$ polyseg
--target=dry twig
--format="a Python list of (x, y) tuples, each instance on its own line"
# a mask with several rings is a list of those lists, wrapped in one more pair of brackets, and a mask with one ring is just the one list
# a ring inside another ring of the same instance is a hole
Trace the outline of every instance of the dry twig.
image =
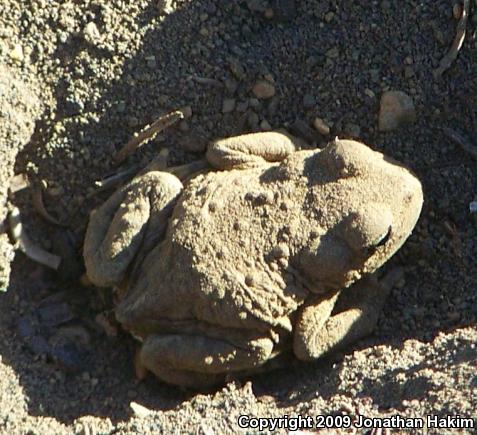
[(455, 60), (462, 46), (466, 33), (466, 27), (468, 19), (470, 8), (470, 0), (463, 0), (463, 5), (462, 12), (461, 16), (457, 25), (456, 34), (450, 49), (444, 56), (441, 60), (438, 67), (434, 72), (434, 77), (438, 78), (448, 69)]
[(182, 110), (177, 110), (160, 117), (149, 126), (142, 130), (138, 135), (133, 137), (117, 154), (115, 158), (116, 163), (120, 163), (126, 159), (131, 154), (145, 142), (154, 138), (157, 134), (178, 121), (186, 117)]
[(102, 180), (96, 181), (94, 185), (98, 188), (87, 195), (88, 198), (92, 197), (97, 194), (106, 190), (112, 189), (122, 184), (131, 178), (136, 174), (139, 169), (137, 165), (136, 165), (123, 171), (114, 174), (107, 177)]
[(191, 76), (191, 79), (197, 83), (202, 85), (209, 86), (217, 88), (223, 88), (223, 85), (221, 81), (214, 79), (205, 77), (195, 76)]
[(61, 262), (61, 257), (48, 252), (33, 243), (28, 236), (23, 228), (20, 215), (20, 210), (15, 206), (9, 214), (8, 218), (10, 230), (10, 235), (16, 246), (26, 254), (31, 259), (52, 269), (57, 270)]
[(32, 194), (32, 201), (34, 208), (40, 216), (50, 223), (57, 226), (64, 227), (68, 226), (60, 222), (49, 214), (44, 204), (42, 191), (40, 187), (33, 187)]

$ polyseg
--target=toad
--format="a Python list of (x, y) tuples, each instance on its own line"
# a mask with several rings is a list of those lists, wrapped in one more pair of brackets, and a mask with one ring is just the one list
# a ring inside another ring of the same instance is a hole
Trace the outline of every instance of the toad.
[(353, 284), (376, 271), (399, 249), (414, 228), (422, 207), (423, 195), (420, 182), (407, 167), (361, 143), (337, 138), (321, 150), (298, 150), (293, 138), (277, 132), (264, 132), (223, 139), (209, 145), (206, 156), (210, 168), (183, 181), (171, 173), (153, 170), (140, 175), (118, 190), (100, 207), (91, 214), (84, 245), (84, 258), (88, 277), (97, 286), (119, 286), (126, 289), (115, 311), (121, 325), (142, 342), (139, 356), (141, 363), (163, 381), (187, 387), (202, 388), (222, 382), (229, 374), (242, 375), (265, 369), (284, 354), (291, 354), (300, 360), (313, 361), (372, 332), (376, 325), (387, 292)]

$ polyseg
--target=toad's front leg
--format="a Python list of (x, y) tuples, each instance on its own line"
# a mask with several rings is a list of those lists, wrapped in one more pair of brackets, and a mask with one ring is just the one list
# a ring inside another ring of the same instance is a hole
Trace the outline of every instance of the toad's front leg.
[(104, 287), (117, 285), (123, 280), (130, 265), (140, 249), (147, 250), (154, 246), (163, 235), (175, 202), (183, 187), (181, 181), (172, 174), (157, 171), (153, 171), (136, 178), (125, 186), (119, 189), (101, 206), (92, 212), (85, 237), (83, 252), (87, 275), (93, 284)]
[(295, 151), (296, 147), (294, 141), (288, 136), (284, 134), (276, 132), (264, 132), (262, 133), (251, 133), (219, 140), (210, 144), (208, 148), (206, 156), (208, 161), (214, 168), (224, 170), (251, 168), (267, 162), (278, 162), (283, 160)]
[[(298, 317), (294, 333), (294, 353), (300, 359), (306, 361), (314, 360), (336, 350), (341, 349), (372, 333), (375, 328), (384, 303), (392, 287), (402, 276), (402, 269), (397, 269), (385, 276), (379, 284), (373, 276), (362, 280), (342, 292), (340, 298), (337, 303), (338, 293), (329, 297), (320, 298), (316, 296), (303, 307)], [(339, 312), (332, 315), (334, 309)]]

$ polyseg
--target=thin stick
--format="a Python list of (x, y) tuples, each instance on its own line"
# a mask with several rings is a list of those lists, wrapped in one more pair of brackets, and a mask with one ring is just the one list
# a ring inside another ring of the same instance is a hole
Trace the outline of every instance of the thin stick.
[(28, 236), (25, 231), (22, 224), (19, 210), (16, 206), (9, 214), (9, 219), (10, 235), (16, 246), (22, 250), (29, 258), (52, 269), (57, 270), (60, 264), (62, 259), (58, 256), (46, 251), (42, 248), (34, 244)]
[(456, 34), (450, 49), (449, 50), (440, 61), (439, 66), (434, 72), (434, 77), (438, 78), (450, 67), (457, 57), (460, 49), (461, 49), (466, 33), (466, 24), (467, 24), (470, 7), (470, 0), (463, 0), (463, 5), (462, 12), (461, 16), (457, 25)]
[(94, 185), (98, 188), (87, 195), (88, 198), (92, 197), (99, 193), (116, 187), (122, 184), (126, 181), (133, 177), (139, 169), (137, 165), (107, 177), (101, 180), (96, 181)]
[(191, 76), (191, 79), (197, 83), (203, 85), (219, 88), (222, 88), (223, 86), (222, 82), (218, 80), (210, 78), (197, 76)]
[(446, 136), (458, 145), (473, 158), (477, 160), (477, 146), (474, 144), (466, 137), (462, 134), (450, 128), (446, 127), (447, 128), (443, 128), (443, 131)]
[(68, 226), (60, 222), (49, 214), (44, 204), (42, 191), (40, 187), (35, 187), (32, 191), (32, 201), (34, 208), (40, 216), (50, 223), (57, 226), (64, 227)]
[(122, 162), (145, 142), (154, 138), (159, 133), (179, 120), (185, 118), (184, 112), (180, 110), (177, 110), (160, 117), (149, 126), (148, 126), (137, 135), (132, 138), (116, 155), (115, 160), (118, 164)]

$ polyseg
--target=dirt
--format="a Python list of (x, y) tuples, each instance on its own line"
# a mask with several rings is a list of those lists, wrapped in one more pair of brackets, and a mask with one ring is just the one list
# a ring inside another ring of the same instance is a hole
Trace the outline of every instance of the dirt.
[[(0, 65), (7, 65), (19, 81), (33, 87), (43, 106), (30, 141), (16, 159), (15, 173), (27, 173), (33, 182), (43, 186), (46, 210), (67, 227), (54, 226), (42, 219), (34, 209), (29, 189), (17, 193), (12, 202), (20, 208), (25, 226), (32, 240), (65, 259), (58, 273), (47, 270), (17, 253), (8, 291), (1, 295), (0, 432), (9, 434), (72, 433), (84, 434), (141, 433), (233, 433), (241, 431), (237, 418), (243, 413), (262, 417), (336, 415), (379, 417), (397, 415), (423, 418), (427, 415), (473, 417), (475, 426), (461, 431), (474, 434), (477, 423), (477, 352), (476, 297), (477, 219), (469, 211), (469, 203), (476, 200), (477, 162), (445, 136), (442, 127), (452, 127), (477, 142), (476, 13), (471, 13), (466, 39), (457, 60), (439, 80), (432, 74), (454, 38), (456, 22), (451, 1), (368, 2), (307, 0), (293, 1), (164, 1), (162, 14), (156, 1), (32, 1), (4, 0), (0, 6)], [(322, 146), (327, 140), (311, 127), (317, 116), (331, 127), (330, 137), (355, 137), (410, 166), (424, 184), (424, 210), (412, 237), (385, 268), (404, 266), (407, 278), (390, 296), (375, 334), (343, 353), (312, 364), (294, 364), (287, 369), (232, 382), (220, 390), (199, 393), (167, 386), (150, 377), (138, 382), (133, 369), (134, 340), (118, 329), (111, 319), (111, 294), (79, 285), (83, 268), (80, 253), (88, 212), (111, 193), (98, 192), (94, 182), (118, 171), (112, 157), (136, 131), (162, 114), (185, 105), (192, 109), (192, 116), (161, 134), (123, 163), (121, 170), (144, 165), (163, 147), (169, 148), (169, 165), (199, 159), (207, 141), (233, 134), (285, 127), (314, 146)], [(377, 131), (380, 96), (387, 90), (405, 91), (413, 99), (417, 115), (414, 124), (389, 132)], [(252, 88), (260, 80), (273, 81), (274, 95), (266, 99), (256, 98)], [(429, 428), (428, 433), (443, 433), (445, 429)], [(133, 401), (147, 409), (130, 406)], [(253, 427), (242, 432), (258, 433)], [(275, 432), (287, 433), (291, 426)]]

